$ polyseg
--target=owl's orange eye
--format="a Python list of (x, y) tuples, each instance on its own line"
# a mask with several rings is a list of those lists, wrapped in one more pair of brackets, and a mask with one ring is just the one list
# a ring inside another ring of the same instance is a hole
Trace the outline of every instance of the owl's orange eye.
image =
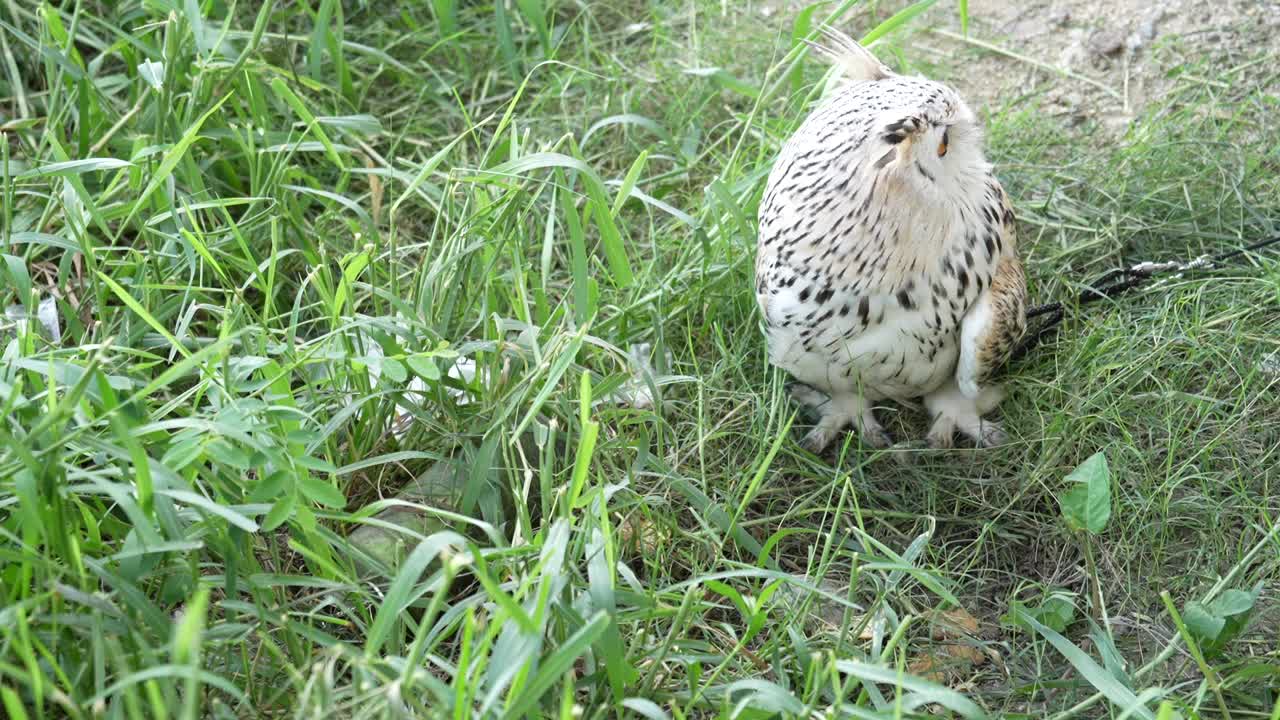
[(949, 141), (949, 128), (948, 130), (944, 130), (944, 132), (937, 150), (938, 157), (942, 157), (947, 154)]

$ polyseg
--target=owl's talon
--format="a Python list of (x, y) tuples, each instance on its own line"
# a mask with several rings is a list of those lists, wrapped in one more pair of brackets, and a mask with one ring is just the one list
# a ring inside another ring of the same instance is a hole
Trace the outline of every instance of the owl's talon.
[(821, 428), (815, 428), (805, 435), (805, 437), (799, 442), (802, 448), (814, 454), (821, 454), (830, 443), (833, 438), (832, 434)]
[[(815, 428), (805, 435), (800, 443), (801, 447), (815, 454), (822, 454), (832, 442), (838, 433), (821, 428)], [(859, 431), (859, 436), (863, 445), (873, 449), (886, 449), (894, 446), (892, 436), (882, 428)]]
[(893, 442), (891, 437), (876, 420), (866, 399), (856, 394), (840, 394), (829, 396), (809, 386), (798, 383), (787, 388), (793, 398), (802, 405), (813, 407), (812, 403), (818, 403), (814, 410), (819, 416), (819, 421), (801, 442), (802, 446), (811, 452), (822, 453), (838, 435), (851, 425), (855, 427), (864, 446), (877, 449), (889, 448)]
[(934, 430), (929, 433), (926, 439), (927, 444), (930, 449), (939, 450), (951, 450), (954, 446), (954, 427), (944, 431)]
[(981, 427), (975, 442), (978, 447), (985, 448), (995, 447), (1004, 444), (1008, 441), (1008, 436), (999, 423), (985, 420), (981, 423)]
[(885, 449), (893, 446), (894, 442), (892, 436), (885, 430), (881, 427), (878, 426), (874, 427), (864, 427), (860, 432), (860, 436), (864, 445), (876, 449)]

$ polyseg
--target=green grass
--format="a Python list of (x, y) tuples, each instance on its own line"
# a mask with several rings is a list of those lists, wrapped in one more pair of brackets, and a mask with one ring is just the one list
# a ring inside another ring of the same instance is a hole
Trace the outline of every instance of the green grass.
[[(1011, 369), (1004, 415), (1014, 441), (995, 450), (867, 452), (852, 442), (827, 459), (800, 451), (782, 376), (767, 366), (751, 287), (755, 210), (772, 155), (820, 91), (823, 67), (799, 58), (796, 40), (830, 14), (867, 31), (886, 20), (886, 57), (912, 62), (909, 34), (925, 20), (829, 4), (764, 20), (753, 8), (715, 2), (272, 2), (0, 3), (0, 305), (24, 310), (0, 319), (0, 706), (9, 718), (258, 717), (919, 717), (1280, 718), (1278, 400), (1280, 265), (1265, 258), (1081, 311), (1053, 341)], [(1171, 41), (1156, 54), (1174, 86), (1118, 141), (1091, 125), (1069, 129), (1040, 112), (1035, 95), (986, 109), (990, 153), (1017, 207), (1035, 297), (1063, 297), (1103, 269), (1138, 260), (1194, 257), (1274, 234), (1280, 213), (1280, 130), (1274, 57), (1234, 65)], [(1098, 536), (1072, 534), (1060, 514), (1070, 472), (1098, 450), (1110, 461), (1112, 518)], [(1215, 599), (1262, 586), (1247, 623), (1217, 644), (1205, 634)], [(636, 408), (610, 400), (632, 377), (631, 346), (652, 348), (654, 406)], [(994, 659), (926, 680), (919, 658), (947, 658), (947, 636)], [(956, 604), (980, 621), (976, 636), (957, 640), (934, 627), (938, 612)], [(909, 409), (885, 415), (899, 438), (922, 435), (924, 418)], [(62, 336), (51, 338), (36, 310), (53, 297)], [(926, 68), (943, 79), (963, 73), (964, 48), (952, 66)], [(474, 362), (474, 378), (450, 377), (455, 359)]]

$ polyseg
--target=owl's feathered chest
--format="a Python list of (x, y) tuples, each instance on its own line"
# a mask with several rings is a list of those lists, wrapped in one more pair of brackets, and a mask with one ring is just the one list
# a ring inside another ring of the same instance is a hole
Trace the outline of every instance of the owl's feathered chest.
[(826, 386), (814, 373), (836, 374), (885, 388), (885, 394), (919, 394), (938, 384), (955, 368), (958, 333), (964, 314), (991, 280), (1003, 249), (1000, 228), (1005, 213), (1002, 190), (984, 165), (954, 193), (940, 186), (876, 166), (875, 112), (864, 97), (833, 103), (810, 117), (785, 146), (771, 174), (761, 206), (755, 287), (769, 334), (772, 361), (813, 385)]

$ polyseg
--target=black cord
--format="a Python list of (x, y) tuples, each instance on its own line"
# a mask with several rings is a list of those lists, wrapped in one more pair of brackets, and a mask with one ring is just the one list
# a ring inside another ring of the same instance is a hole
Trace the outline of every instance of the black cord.
[[(1078, 294), (1074, 301), (1077, 306), (1120, 295), (1144, 284), (1157, 274), (1171, 271), (1184, 272), (1190, 270), (1213, 269), (1238, 256), (1259, 250), (1280, 242), (1280, 234), (1244, 247), (1224, 252), (1214, 256), (1206, 256), (1187, 263), (1143, 263), (1127, 268), (1112, 269)], [(1026, 314), (1029, 321), (1040, 316), (1048, 316), (1029, 329), (1011, 354), (1008, 363), (1016, 362), (1037, 346), (1041, 340), (1059, 326), (1065, 318), (1065, 306), (1063, 302), (1049, 302), (1029, 308)]]

